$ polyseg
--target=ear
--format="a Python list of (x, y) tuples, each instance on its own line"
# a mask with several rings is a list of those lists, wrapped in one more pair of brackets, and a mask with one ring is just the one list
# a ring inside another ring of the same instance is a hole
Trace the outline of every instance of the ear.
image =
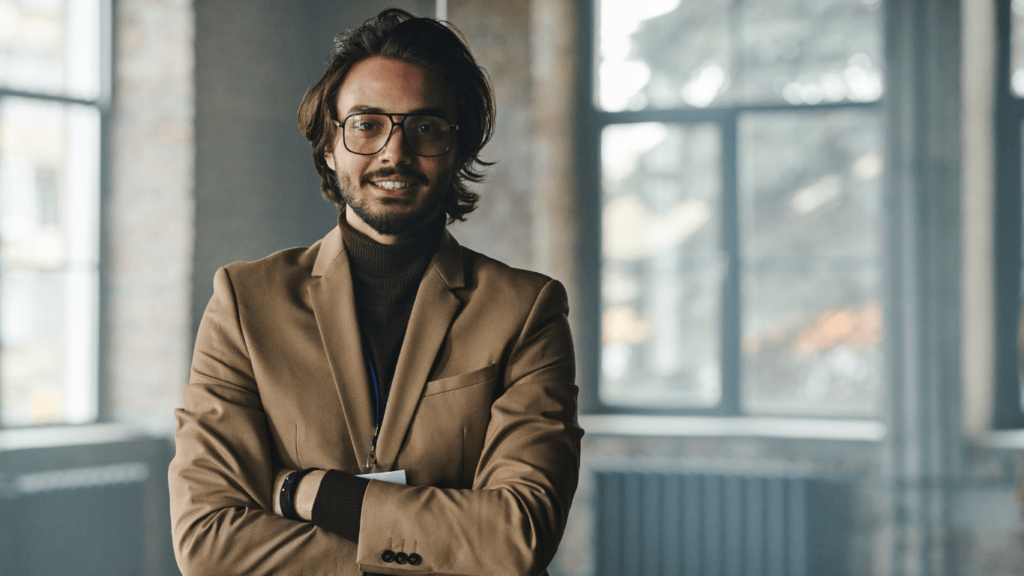
[(332, 170), (336, 171), (335, 159), (332, 151), (325, 151), (324, 154), (325, 161), (328, 167)]

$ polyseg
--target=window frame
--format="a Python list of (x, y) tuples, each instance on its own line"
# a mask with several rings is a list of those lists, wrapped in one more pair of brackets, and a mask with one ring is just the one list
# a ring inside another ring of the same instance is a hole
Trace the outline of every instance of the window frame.
[[(91, 354), (93, 359), (96, 409), (93, 420), (81, 422), (54, 421), (43, 425), (49, 427), (72, 426), (86, 426), (109, 420), (109, 410), (104, 401), (106, 394), (102, 376), (104, 363), (103, 352), (106, 348), (105, 321), (105, 295), (107, 291), (106, 264), (107, 256), (106, 243), (105, 209), (109, 178), (109, 162), (108, 157), (110, 125), (113, 97), (113, 13), (112, 0), (95, 0), (99, 16), (98, 26), (99, 54), (99, 80), (98, 91), (93, 99), (57, 93), (10, 88), (0, 85), (0, 101), (10, 97), (66, 105), (86, 106), (95, 109), (99, 117), (98, 151), (96, 171), (98, 175), (98, 207), (96, 227), (98, 231), (98, 249), (95, 268), (96, 278), (96, 299), (94, 303), (97, 320)], [(0, 417), (0, 430), (8, 430), (39, 427), (35, 425), (6, 424)], [(0, 394), (0, 415), (3, 409), (2, 400), (4, 395)], [(0, 390), (5, 384), (0, 374)], [(0, 340), (0, 355), (3, 355), (3, 344)]]
[[(576, 155), (580, 194), (577, 209), (580, 244), (581, 293), (578, 300), (583, 310), (581, 325), (584, 333), (577, 337), (582, 354), (579, 360), (583, 381), (592, 388), (581, 398), (581, 411), (594, 414), (617, 414), (740, 417), (755, 416), (743, 411), (741, 404), (742, 329), (741, 258), (740, 254), (738, 126), (740, 118), (746, 113), (764, 113), (861, 109), (875, 110), (883, 121), (891, 86), (887, 84), (881, 97), (873, 102), (845, 102), (810, 104), (744, 104), (718, 107), (612, 112), (600, 110), (596, 104), (595, 94), (597, 67), (596, 55), (599, 17), (595, 0), (579, 1), (579, 36), (580, 74), (578, 79), (576, 137), (580, 145)], [(605, 125), (656, 122), (682, 125), (715, 124), (721, 131), (721, 250), (727, 261), (722, 284), (722, 309), (720, 337), (721, 399), (715, 407), (669, 408), (606, 403), (600, 398), (601, 375), (601, 280), (602, 276), (601, 231), (601, 134)], [(823, 413), (779, 414), (757, 414), (758, 417), (856, 421), (875, 421), (885, 418), (882, 406), (875, 416), (835, 415)], [(882, 280), (880, 298), (887, 316), (891, 308), (888, 302), (892, 289), (886, 262), (878, 262)], [(890, 49), (884, 45), (888, 2), (882, 2), (880, 24), (887, 80), (891, 75)], [(895, 347), (887, 333), (882, 345), (887, 364), (892, 364)], [(886, 207), (894, 203), (887, 177), (883, 180), (882, 202)], [(883, 223), (883, 243), (893, 234), (891, 220)], [(892, 368), (888, 365), (883, 372), (884, 386), (891, 387)], [(884, 149), (892, 138), (884, 129), (881, 139)]]

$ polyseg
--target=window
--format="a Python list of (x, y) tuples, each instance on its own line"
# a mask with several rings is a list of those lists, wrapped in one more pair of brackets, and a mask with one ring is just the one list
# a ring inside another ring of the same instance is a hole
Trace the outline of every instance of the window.
[(109, 6), (103, 0), (0, 0), (0, 426), (16, 426), (51, 423), (83, 423), (98, 419), (98, 355), (100, 144), (101, 114), (107, 97), (105, 48)]
[(879, 417), (887, 376), (883, 327), (885, 208), (884, 170), (882, 6), (880, 0), (739, 0), (732, 2), (596, 0), (589, 126), (594, 126), (592, 160), (601, 178), (590, 187), (600, 191), (600, 404), (607, 410), (670, 410), (729, 415), (752, 414)]

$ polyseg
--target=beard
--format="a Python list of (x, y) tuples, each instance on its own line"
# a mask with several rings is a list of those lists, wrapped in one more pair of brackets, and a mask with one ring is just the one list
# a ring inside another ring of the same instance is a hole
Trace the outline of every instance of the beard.
[[(420, 207), (410, 211), (388, 210), (389, 206), (403, 206), (409, 203), (409, 199), (385, 197), (376, 199), (382, 206), (375, 210), (370, 204), (373, 198), (365, 196), (357, 196), (354, 192), (356, 188), (349, 174), (340, 174), (338, 178), (339, 189), (343, 201), (360, 219), (379, 234), (393, 236), (404, 234), (416, 228), (435, 215), (441, 207), (450, 187), (450, 177), (445, 178), (429, 189)], [(363, 175), (360, 179), (361, 186), (367, 186), (372, 178), (398, 175), (425, 186), (429, 185), (429, 181), (424, 174), (400, 166), (396, 168), (385, 168)]]

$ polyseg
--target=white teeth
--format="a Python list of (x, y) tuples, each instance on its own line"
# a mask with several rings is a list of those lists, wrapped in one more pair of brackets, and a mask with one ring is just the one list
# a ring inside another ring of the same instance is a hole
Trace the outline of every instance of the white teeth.
[(411, 187), (411, 183), (400, 181), (380, 181), (378, 182), (373, 182), (374, 185), (385, 189), (394, 190), (399, 189)]

